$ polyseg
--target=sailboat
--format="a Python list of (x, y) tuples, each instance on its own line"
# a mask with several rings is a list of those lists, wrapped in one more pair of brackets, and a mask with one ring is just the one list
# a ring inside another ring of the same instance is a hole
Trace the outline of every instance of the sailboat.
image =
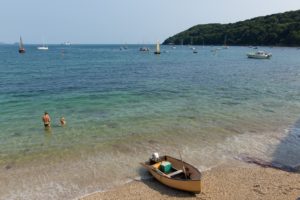
[(223, 50), (224, 49), (228, 49), (229, 47), (227, 45), (227, 35), (225, 35), (224, 42)]
[(160, 50), (160, 46), (159, 42), (157, 42), (156, 47), (156, 52), (155, 50), (154, 54), (160, 54), (161, 53)]
[(18, 49), (19, 53), (25, 53), (25, 49), (23, 44), (21, 36), (20, 35), (19, 49), (19, 51)]
[(48, 45), (47, 47), (43, 41), (43, 45), (42, 46), (38, 46), (37, 49), (40, 50), (48, 50)]

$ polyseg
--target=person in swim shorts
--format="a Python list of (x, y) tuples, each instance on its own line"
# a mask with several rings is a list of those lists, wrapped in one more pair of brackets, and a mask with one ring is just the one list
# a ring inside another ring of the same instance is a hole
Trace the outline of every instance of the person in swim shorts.
[(45, 112), (43, 117), (42, 118), (42, 119), (44, 123), (45, 128), (51, 127), (50, 126), (51, 119), (48, 113), (46, 112)]

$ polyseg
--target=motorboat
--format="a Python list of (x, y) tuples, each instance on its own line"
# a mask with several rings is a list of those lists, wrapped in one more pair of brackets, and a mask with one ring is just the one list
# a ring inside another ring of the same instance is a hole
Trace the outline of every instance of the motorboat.
[(48, 47), (46, 46), (40, 46), (36, 48), (39, 50), (48, 50)]
[(273, 54), (262, 51), (258, 51), (256, 52), (252, 52), (247, 54), (248, 59), (249, 58), (260, 59), (269, 59), (272, 55)]
[(147, 50), (147, 53), (150, 49), (147, 47), (142, 47), (138, 50), (141, 51), (145, 51), (146, 52)]
[(201, 174), (199, 170), (195, 167), (185, 162), (181, 159), (177, 159), (170, 156), (165, 155), (163, 156), (159, 156), (158, 153), (154, 153), (148, 161), (141, 163), (141, 165), (145, 167), (154, 177), (156, 179), (163, 184), (173, 188), (185, 191), (196, 193), (201, 193)]

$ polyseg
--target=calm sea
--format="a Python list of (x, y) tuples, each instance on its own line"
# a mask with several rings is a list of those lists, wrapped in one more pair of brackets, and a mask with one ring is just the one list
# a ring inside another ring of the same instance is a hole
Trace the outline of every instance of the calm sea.
[[(26, 45), (26, 54), (18, 54), (16, 45), (1, 45), (0, 51), (0, 199), (72, 199), (96, 191), (109, 189), (138, 177), (144, 178), (149, 176), (138, 164), (149, 158), (153, 151), (178, 157), (180, 152), (184, 160), (203, 170), (236, 160), (240, 155), (247, 155), (292, 166), (299, 164), (300, 128), (300, 50), (296, 48), (259, 48), (273, 53), (273, 58), (266, 60), (247, 59), (246, 54), (253, 49), (246, 47), (232, 47), (212, 52), (215, 47), (196, 47), (199, 54), (194, 54), (188, 46), (162, 46), (162, 55), (155, 55), (151, 52), (139, 52), (140, 45), (128, 45), (127, 49), (120, 50), (120, 45), (74, 45), (70, 46), (50, 45), (48, 51), (38, 51), (34, 45)], [(41, 118), (46, 110), (52, 118), (52, 130), (45, 130)], [(67, 124), (64, 128), (58, 124), (61, 117), (65, 117)], [(153, 51), (155, 46), (148, 45)]]

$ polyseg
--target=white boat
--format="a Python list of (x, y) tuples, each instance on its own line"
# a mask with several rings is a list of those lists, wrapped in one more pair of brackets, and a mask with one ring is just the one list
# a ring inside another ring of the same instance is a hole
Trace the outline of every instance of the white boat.
[(156, 47), (156, 52), (155, 50), (154, 54), (160, 54), (160, 46), (159, 42), (157, 42)]
[(140, 51), (145, 52), (147, 52), (151, 50), (147, 47), (142, 47), (138, 50)]
[(269, 59), (272, 55), (273, 54), (262, 51), (258, 51), (256, 52), (252, 52), (247, 54), (248, 59), (249, 58), (260, 59)]
[(63, 43), (65, 46), (70, 46), (72, 44), (68, 41)]
[(47, 47), (43, 41), (43, 45), (42, 46), (38, 46), (37, 49), (40, 50), (48, 50), (48, 45)]
[(48, 50), (48, 47), (46, 46), (40, 46), (36, 48), (39, 50)]

